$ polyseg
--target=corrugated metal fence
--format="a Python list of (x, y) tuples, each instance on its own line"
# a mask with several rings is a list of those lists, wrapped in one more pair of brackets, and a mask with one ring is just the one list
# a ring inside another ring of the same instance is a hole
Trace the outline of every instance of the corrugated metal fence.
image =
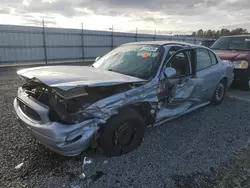
[(195, 44), (199, 43), (203, 38), (156, 35), (133, 33), (125, 33), (109, 31), (101, 31), (74, 29), (48, 28), (42, 27), (19, 26), (7, 25), (0, 25), (0, 64), (8, 64), (26, 62), (42, 62), (49, 63), (50, 61), (81, 60), (85, 60), (94, 59), (95, 57), (103, 55), (115, 47), (124, 43), (130, 42), (141, 41), (164, 40), (182, 41)]

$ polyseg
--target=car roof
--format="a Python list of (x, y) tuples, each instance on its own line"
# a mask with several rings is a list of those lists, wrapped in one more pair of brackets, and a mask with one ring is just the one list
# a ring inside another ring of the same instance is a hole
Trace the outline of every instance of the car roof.
[(211, 41), (212, 42), (218, 39), (205, 39), (203, 40), (202, 41), (202, 42), (206, 42), (209, 41), (210, 42)]
[(137, 45), (135, 44), (144, 45), (161, 45), (159, 46), (168, 45), (180, 45), (194, 47), (198, 47), (199, 45), (192, 44), (183, 42), (173, 41), (144, 41), (142, 42), (135, 42), (123, 44), (124, 45)]

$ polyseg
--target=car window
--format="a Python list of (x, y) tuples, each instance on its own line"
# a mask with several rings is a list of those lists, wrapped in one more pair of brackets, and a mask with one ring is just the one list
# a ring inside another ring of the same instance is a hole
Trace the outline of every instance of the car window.
[(211, 40), (212, 41), (203, 41), (202, 40), (201, 45), (208, 47), (209, 47), (215, 42)]
[(167, 56), (165, 60), (166, 63), (167, 61), (173, 54), (179, 50), (180, 50), (183, 48), (179, 46), (172, 46), (169, 50)]
[(235, 50), (234, 49), (238, 50), (236, 49), (241, 50), (250, 50), (250, 41), (249, 39), (241, 38), (235, 38), (234, 40), (233, 38), (229, 44), (228, 48), (231, 49)]
[(176, 77), (178, 77), (185, 76), (190, 74), (190, 68), (188, 56), (186, 52), (180, 52), (178, 53), (170, 59), (170, 60), (166, 65), (166, 67), (171, 67), (175, 69), (177, 74), (176, 73)]
[(148, 80), (154, 77), (157, 72), (161, 62), (163, 56), (165, 52), (164, 48), (158, 45), (148, 45), (133, 44), (121, 46), (113, 50), (101, 58), (93, 64), (93, 67), (106, 70), (115, 72), (126, 75), (144, 79)]
[(218, 50), (237, 50), (250, 51), (250, 37), (223, 37), (219, 39), (211, 46), (211, 49)]
[(204, 49), (200, 49), (202, 48), (196, 50), (197, 60), (197, 69), (196, 69), (197, 71), (202, 70), (211, 66), (212, 65), (211, 62), (210, 56), (208, 50)]
[(211, 60), (212, 65), (218, 64), (217, 63), (217, 59), (215, 55), (214, 56), (214, 52), (213, 54), (210, 50), (209, 53)]

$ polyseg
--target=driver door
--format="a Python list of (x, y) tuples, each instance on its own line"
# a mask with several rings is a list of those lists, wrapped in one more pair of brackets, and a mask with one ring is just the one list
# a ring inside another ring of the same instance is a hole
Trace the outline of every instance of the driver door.
[[(199, 93), (202, 81), (196, 78), (195, 77), (195, 68), (194, 51), (191, 49), (182, 49), (173, 54), (166, 62), (163, 68), (160, 76), (160, 80), (158, 96), (161, 104), (161, 108), (157, 115), (157, 120), (161, 120), (167, 118), (169, 118), (180, 115), (184, 113), (189, 109), (197, 105), (202, 103), (202, 102), (199, 96)], [(170, 67), (175, 70), (175, 74), (168, 77), (166, 72)]]

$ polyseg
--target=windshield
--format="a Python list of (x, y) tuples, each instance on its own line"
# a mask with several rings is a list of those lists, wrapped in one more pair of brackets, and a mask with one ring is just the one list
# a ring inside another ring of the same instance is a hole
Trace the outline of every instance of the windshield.
[(107, 70), (112, 71), (123, 74), (147, 80), (155, 76), (159, 66), (164, 53), (164, 48), (158, 45), (124, 45), (126, 46), (121, 46), (113, 50), (94, 63), (93, 67)]
[(211, 49), (228, 50), (235, 50), (250, 51), (250, 37), (225, 37), (217, 40), (211, 47)]
[(202, 40), (201, 45), (208, 47), (209, 47), (215, 42), (213, 41), (203, 41)]

